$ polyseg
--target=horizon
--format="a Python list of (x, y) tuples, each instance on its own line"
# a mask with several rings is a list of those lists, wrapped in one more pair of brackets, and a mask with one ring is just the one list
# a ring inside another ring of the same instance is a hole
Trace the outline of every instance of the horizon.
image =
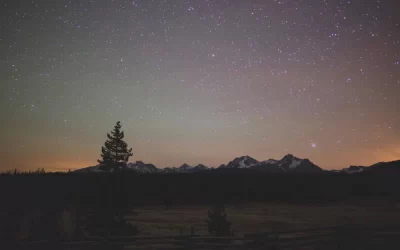
[(0, 40), (0, 50), (3, 57), (0, 64), (2, 131), (4, 138), (0, 146), (0, 157), (4, 160), (0, 172), (10, 169), (32, 170), (43, 168), (49, 171), (76, 169), (95, 165), (101, 154), (101, 147), (116, 121), (121, 120), (126, 142), (134, 150), (130, 161), (140, 160), (163, 168), (181, 164), (215, 166), (227, 163), (236, 157), (247, 155), (259, 160), (278, 159), (290, 152), (300, 158), (306, 158), (325, 170), (341, 169), (353, 165), (368, 166), (378, 162), (386, 162), (400, 159), (400, 112), (395, 108), (400, 106), (400, 17), (396, 12), (400, 4), (389, 1), (380, 2), (306, 1), (176, 1), (172, 2), (137, 0), (133, 1), (88, 1), (77, 3), (66, 3), (59, 1), (44, 3), (27, 2), (22, 5), (13, 0), (5, 0), (1, 10), (5, 25)]

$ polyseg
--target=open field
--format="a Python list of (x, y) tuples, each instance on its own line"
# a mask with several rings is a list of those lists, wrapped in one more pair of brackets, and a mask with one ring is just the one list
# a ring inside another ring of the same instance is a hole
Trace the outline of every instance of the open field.
[[(137, 207), (134, 211), (137, 215), (129, 216), (129, 220), (139, 227), (140, 233), (137, 237), (128, 237), (113, 241), (107, 245), (103, 242), (81, 242), (77, 244), (55, 245), (47, 244), (25, 245), (26, 249), (50, 249), (87, 250), (95, 249), (120, 250), (124, 249), (163, 250), (193, 249), (202, 250), (216, 249), (225, 250), (237, 250), (250, 249), (254, 250), (269, 249), (301, 249), (314, 250), (318, 249), (333, 250), (341, 249), (352, 250), (399, 249), (400, 244), (397, 240), (400, 234), (400, 215), (399, 211), (400, 203), (381, 201), (374, 201), (315, 204), (303, 204), (268, 202), (258, 203), (249, 203), (238, 205), (226, 205), (226, 212), (235, 232), (235, 236), (222, 238), (208, 237), (206, 223), (208, 206), (203, 205), (191, 206), (172, 206), (167, 209), (161, 206), (153, 206)], [(348, 230), (344, 227), (334, 228), (338, 222), (350, 225), (364, 230)], [(190, 237), (190, 227), (194, 227), (196, 236)], [(272, 231), (278, 232), (276, 239), (273, 234), (261, 234)]]
[[(240, 236), (246, 233), (264, 232), (274, 230), (282, 231), (296, 229), (335, 226), (339, 221), (362, 226), (371, 227), (400, 226), (400, 203), (391, 203), (375, 201), (371, 202), (338, 203), (334, 203), (319, 205), (289, 204), (279, 203), (253, 203), (243, 204), (239, 206), (227, 205), (226, 208), (228, 220), (232, 222), (232, 227), (235, 231), (235, 235)], [(161, 206), (149, 206), (135, 209), (137, 216), (130, 216), (130, 221), (139, 227), (141, 235), (163, 236), (169, 235), (190, 234), (190, 227), (195, 227), (195, 233), (201, 235), (208, 235), (207, 226), (205, 222), (207, 216), (208, 206), (181, 206), (171, 207), (167, 209)]]

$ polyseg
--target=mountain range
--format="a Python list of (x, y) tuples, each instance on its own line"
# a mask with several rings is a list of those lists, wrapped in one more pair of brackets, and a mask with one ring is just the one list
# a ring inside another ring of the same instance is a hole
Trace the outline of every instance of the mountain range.
[[(268, 173), (321, 173), (325, 172), (346, 174), (365, 173), (390, 173), (399, 172), (400, 168), (400, 161), (384, 162), (377, 163), (370, 166), (352, 166), (338, 170), (323, 170), (308, 159), (301, 159), (290, 154), (288, 154), (279, 160), (272, 159), (261, 161), (259, 161), (247, 155), (245, 156), (238, 157), (226, 164), (222, 164), (217, 168), (210, 168), (202, 164), (191, 166), (185, 163), (179, 167), (169, 167), (161, 169), (152, 164), (145, 163), (141, 161), (137, 161), (133, 163), (128, 163), (126, 170), (139, 173), (144, 173), (148, 174), (155, 173), (191, 173), (206, 172), (229, 173), (241, 172)], [(76, 170), (73, 172), (80, 173), (91, 173), (106, 172), (97, 165)]]
[[(191, 166), (186, 163), (179, 167), (169, 167), (162, 169), (157, 168), (154, 164), (147, 164), (141, 161), (137, 161), (133, 163), (128, 163), (126, 170), (142, 173), (193, 173), (206, 171), (227, 172), (234, 172), (240, 169), (247, 171), (275, 173), (318, 173), (324, 171), (308, 159), (300, 159), (290, 154), (286, 155), (280, 160), (271, 159), (263, 161), (259, 161), (247, 155), (235, 158), (227, 164), (223, 164), (217, 168), (210, 168), (202, 164)], [(73, 172), (104, 172), (99, 165), (89, 167), (76, 170)]]
[(220, 171), (225, 171), (235, 169), (248, 169), (255, 170), (263, 172), (276, 173), (314, 173), (323, 172), (323, 170), (309, 160), (307, 159), (301, 159), (296, 157), (291, 154), (286, 155), (280, 160), (271, 159), (263, 161), (259, 161), (249, 156), (244, 156), (236, 158), (228, 163), (227, 165), (222, 165), (217, 169)]

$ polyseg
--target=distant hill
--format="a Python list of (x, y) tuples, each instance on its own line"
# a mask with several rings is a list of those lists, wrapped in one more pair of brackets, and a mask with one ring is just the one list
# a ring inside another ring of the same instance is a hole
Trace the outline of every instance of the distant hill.
[(95, 165), (97, 166), (90, 166), (85, 168), (79, 169), (72, 171), (75, 173), (97, 173), (106, 172), (100, 169), (100, 165)]
[(345, 168), (341, 170), (332, 171), (332, 172), (336, 172), (349, 174), (364, 173), (388, 173), (386, 174), (395, 173), (400, 173), (400, 160), (396, 160), (398, 161), (385, 162), (381, 162), (374, 164), (370, 166), (351, 166), (347, 168)]

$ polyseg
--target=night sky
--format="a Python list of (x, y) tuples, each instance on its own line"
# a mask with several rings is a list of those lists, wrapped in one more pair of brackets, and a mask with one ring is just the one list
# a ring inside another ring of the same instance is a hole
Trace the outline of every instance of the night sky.
[(138, 160), (154, 164), (158, 167), (179, 166), (184, 163), (217, 166), (239, 156), (249, 155), (259, 160), (282, 157), (289, 152), (300, 158), (308, 158), (323, 169), (334, 169), (400, 159), (400, 0), (374, 0), (273, 0), (171, 0), (157, 1), (143, 0), (23, 1), (7, 0), (1, 2), (0, 59), (1, 127), (2, 137), (0, 145), (1, 171), (14, 168), (25, 169), (43, 168), (53, 171), (78, 168), (96, 165), (107, 134), (120, 119), (126, 141), (133, 150), (132, 162)]

